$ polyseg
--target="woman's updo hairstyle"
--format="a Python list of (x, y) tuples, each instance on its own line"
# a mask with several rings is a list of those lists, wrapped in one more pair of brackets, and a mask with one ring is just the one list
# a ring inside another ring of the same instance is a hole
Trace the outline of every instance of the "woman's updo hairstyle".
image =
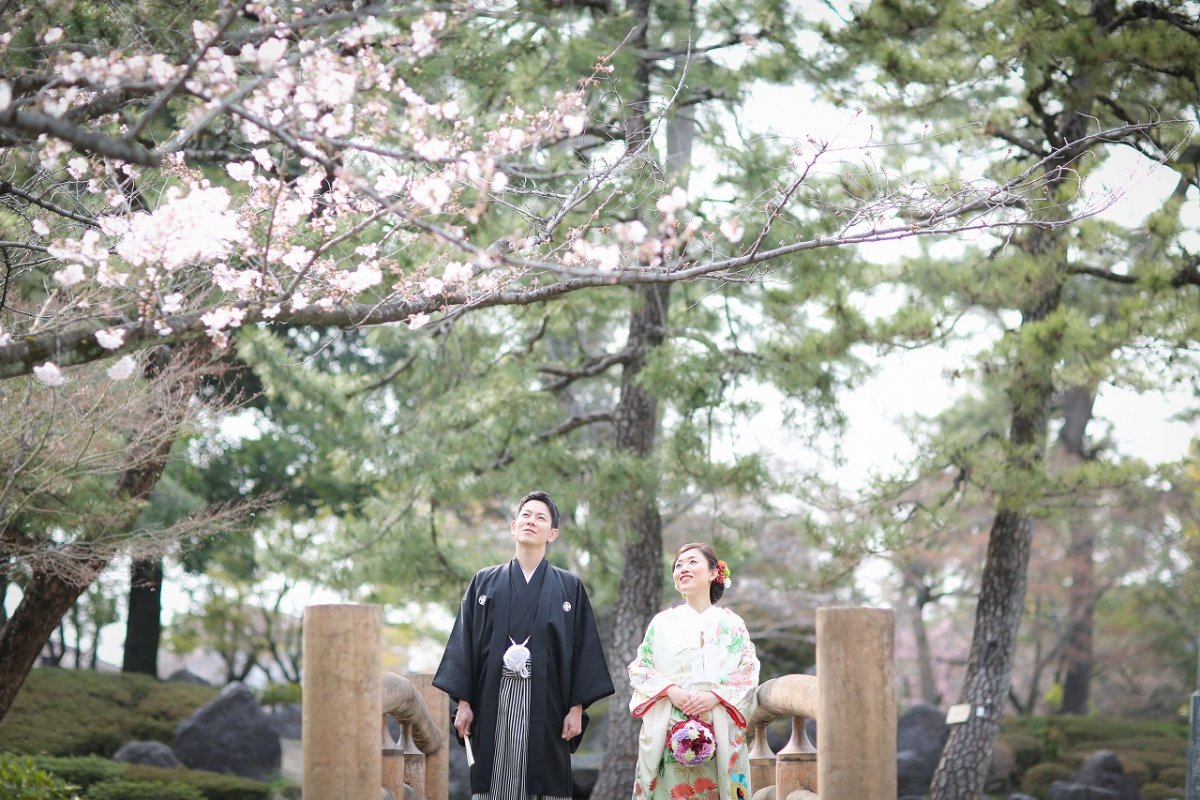
[(678, 549), (672, 561), (672, 566), (676, 563), (681, 555), (686, 551), (695, 549), (702, 553), (708, 563), (710, 570), (718, 571), (718, 578), (711, 582), (709, 590), (711, 602), (716, 603), (724, 594), (725, 586), (720, 577), (720, 569), (718, 565), (719, 560), (713, 548), (706, 543), (690, 543), (682, 546)]

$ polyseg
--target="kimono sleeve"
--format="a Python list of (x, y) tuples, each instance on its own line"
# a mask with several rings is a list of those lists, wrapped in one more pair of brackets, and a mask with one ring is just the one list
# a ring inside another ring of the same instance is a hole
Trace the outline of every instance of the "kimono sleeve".
[(467, 588), (440, 663), (432, 682), (434, 686), (445, 691), (453, 700), (465, 700), (476, 708), (475, 688), (480, 649), (483, 643), (476, 641), (475, 628), (476, 599), (480, 576), (476, 574)]
[(634, 717), (642, 717), (659, 700), (665, 697), (668, 688), (676, 683), (657, 669), (655, 661), (655, 629), (660, 617), (656, 616), (648, 626), (642, 642), (638, 649), (637, 657), (628, 666), (628, 673), (632, 691), (630, 710)]
[(577, 611), (573, 635), (572, 672), (568, 706), (581, 705), (586, 707), (600, 699), (613, 694), (615, 690), (608, 667), (596, 622), (585, 587), (580, 580), (576, 596)]
[(737, 614), (729, 613), (728, 630), (721, 640), (729, 656), (736, 659), (736, 666), (719, 680), (714, 692), (737, 726), (744, 729), (755, 707), (760, 668), (755, 649), (743, 620)]

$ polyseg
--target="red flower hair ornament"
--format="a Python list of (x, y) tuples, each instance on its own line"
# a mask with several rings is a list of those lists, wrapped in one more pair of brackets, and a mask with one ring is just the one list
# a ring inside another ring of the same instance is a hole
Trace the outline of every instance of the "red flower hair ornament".
[(727, 563), (722, 560), (718, 560), (717, 565), (716, 574), (713, 578), (713, 582), (720, 582), (725, 589), (731, 588), (732, 583), (730, 569)]

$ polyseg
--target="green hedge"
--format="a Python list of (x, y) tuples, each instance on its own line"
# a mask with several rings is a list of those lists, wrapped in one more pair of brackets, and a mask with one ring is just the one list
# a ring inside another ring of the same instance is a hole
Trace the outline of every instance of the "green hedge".
[(126, 776), (128, 780), (142, 782), (181, 783), (194, 787), (199, 790), (204, 800), (270, 800), (272, 790), (268, 784), (245, 778), (200, 770), (191, 770), (184, 768), (167, 768), (142, 765), (126, 765)]
[(177, 723), (217, 696), (217, 689), (193, 684), (161, 682), (147, 675), (101, 673), (92, 671), (40, 668), (31, 671), (0, 727), (0, 750), (32, 755), (68, 756), (87, 755), (111, 756), (126, 741), (144, 739), (171, 743)]
[(1172, 786), (1160, 783), (1151, 783), (1141, 787), (1141, 796), (1142, 800), (1171, 800), (1175, 799), (1182, 800), (1185, 795), (1183, 786)]
[(1186, 766), (1170, 766), (1160, 771), (1155, 778), (1155, 782), (1171, 786), (1183, 787), (1186, 782)]
[(204, 796), (196, 787), (181, 783), (170, 783), (127, 781), (113, 781), (94, 785), (85, 796), (85, 800), (204, 800)]
[(124, 778), (126, 767), (108, 759), (96, 756), (52, 757), (34, 757), (34, 762), (37, 767), (55, 776), (84, 790), (95, 784)]
[(0, 798), (7, 800), (71, 800), (75, 795), (75, 787), (36, 766), (31, 758), (19, 758), (0, 752)]
[(1054, 763), (1043, 763), (1030, 768), (1023, 776), (1020, 789), (1026, 794), (1036, 797), (1044, 797), (1051, 784), (1056, 781), (1069, 781), (1075, 770), (1062, 764)]

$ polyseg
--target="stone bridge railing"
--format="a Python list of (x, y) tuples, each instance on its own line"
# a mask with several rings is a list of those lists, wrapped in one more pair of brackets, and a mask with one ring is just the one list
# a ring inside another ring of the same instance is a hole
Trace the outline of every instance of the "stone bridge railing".
[[(887, 610), (864, 608), (818, 608), (816, 619), (816, 676), (788, 675), (762, 682), (757, 692), (758, 709), (749, 722), (754, 734), (750, 758), (754, 800), (873, 800), (894, 800), (897, 796), (896, 757), (896, 708), (894, 666), (894, 612)], [(766, 725), (780, 717), (791, 717), (791, 738), (778, 754), (771, 753), (765, 733)], [(813, 746), (804, 728), (809, 718), (816, 720), (819, 749)]]
[[(303, 797), (307, 800), (340, 800), (378, 797), (382, 800), (448, 800), (448, 700), (427, 675), (402, 676), (381, 671), (382, 621), (378, 605), (312, 605), (305, 610), (302, 743), (303, 757)], [(788, 675), (766, 681), (757, 689), (758, 709), (749, 721), (753, 736), (750, 758), (754, 800), (881, 800), (895, 800), (897, 793), (893, 611), (867, 608), (819, 608), (816, 617), (817, 676)], [(766, 741), (765, 727), (779, 717), (791, 718), (792, 738), (778, 754), (772, 753)], [(817, 720), (819, 752), (805, 733), (806, 719)], [(401, 724), (401, 736), (393, 738), (387, 723), (389, 716)]]
[[(302, 732), (302, 793), (305, 800), (448, 800), (448, 696), (431, 685), (431, 675), (402, 676), (381, 670), (382, 619), (379, 605), (340, 604), (311, 606), (305, 609)], [(388, 717), (400, 723), (400, 737), (394, 737), (389, 730)]]

